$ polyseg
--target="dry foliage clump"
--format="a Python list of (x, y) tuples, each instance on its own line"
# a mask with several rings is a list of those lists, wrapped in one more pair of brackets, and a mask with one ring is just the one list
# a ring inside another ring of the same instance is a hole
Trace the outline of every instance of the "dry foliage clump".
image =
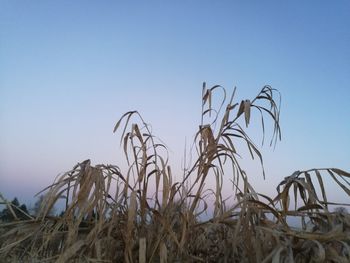
[[(331, 178), (346, 195), (350, 195), (349, 173), (336, 168), (314, 169), (298, 171), (287, 177), (277, 186), (277, 194), (273, 198), (257, 192), (249, 182), (249, 177), (241, 167), (239, 160), (241, 150), (238, 146), (244, 145), (253, 159), (257, 157), (263, 168), (263, 160), (259, 149), (247, 134), (252, 112), (256, 111), (261, 117), (263, 136), (265, 132), (265, 118), (271, 119), (273, 126), (271, 145), (280, 140), (279, 111), (280, 99), (278, 91), (268, 86), (264, 87), (253, 100), (244, 100), (235, 104), (235, 89), (228, 101), (225, 90), (220, 85), (208, 89), (203, 84), (201, 123), (194, 139), (195, 158), (191, 165), (184, 168), (182, 180), (175, 180), (168, 162), (167, 149), (151, 132), (149, 126), (136, 111), (126, 112), (116, 124), (114, 131), (121, 129), (121, 143), (129, 168), (123, 173), (118, 166), (108, 165), (92, 166), (89, 160), (79, 163), (44, 190), (45, 198), (37, 217), (27, 216), (27, 220), (18, 220), (0, 225), (0, 262), (205, 262), (350, 262), (350, 217), (345, 211), (331, 212), (329, 206), (338, 205), (346, 206), (350, 203), (339, 204), (333, 203), (327, 199), (324, 181), (326, 176)], [(65, 203), (65, 211), (59, 216), (48, 216), (49, 211), (62, 198)], [(233, 189), (232, 197), (228, 199), (223, 196), (222, 186), (231, 181)], [(287, 221), (291, 217), (300, 219), (300, 227), (292, 227)], [(217, 108), (213, 106), (213, 97), (221, 94), (221, 100)], [(216, 182), (214, 186), (208, 183), (209, 178)], [(203, 215), (208, 212), (211, 217), (207, 220)], [(11, 203), (6, 203), (12, 212)]]

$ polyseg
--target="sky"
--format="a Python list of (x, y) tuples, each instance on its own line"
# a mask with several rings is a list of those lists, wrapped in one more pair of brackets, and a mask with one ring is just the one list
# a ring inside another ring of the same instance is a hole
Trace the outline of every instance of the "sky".
[[(262, 149), (265, 159), (266, 181), (262, 180), (261, 171), (254, 168), (250, 177), (252, 185), (262, 192), (273, 196), (277, 184), (285, 177), (297, 170), (321, 167), (337, 167), (350, 172), (350, 1), (189, 1), (103, 1), (31, 1), (1, 0), (0, 5), (0, 192), (8, 199), (18, 196), (20, 202), (33, 203), (35, 193), (51, 183), (57, 175), (71, 169), (76, 163), (89, 158), (93, 164), (104, 163), (122, 165), (125, 161), (120, 153), (118, 135), (112, 133), (113, 127), (123, 113), (132, 110), (138, 110), (147, 122), (152, 124), (152, 131), (168, 145), (172, 161), (179, 166), (186, 142), (191, 141), (200, 121), (201, 91), (203, 80), (209, 86), (220, 84), (230, 91), (237, 87), (236, 99), (253, 98), (265, 84), (279, 90), (282, 96), (281, 117), (282, 141), (273, 149), (266, 144)], [(329, 193), (335, 200), (346, 201), (337, 188), (329, 183)], [(258, 134), (258, 127), (251, 132)], [(243, 161), (249, 167), (249, 162)]]

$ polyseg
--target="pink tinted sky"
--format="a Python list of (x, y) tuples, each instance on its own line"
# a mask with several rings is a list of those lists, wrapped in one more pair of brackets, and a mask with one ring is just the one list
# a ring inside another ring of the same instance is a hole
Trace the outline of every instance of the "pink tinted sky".
[[(34, 194), (53, 181), (56, 175), (69, 169), (78, 162), (90, 158), (94, 164), (101, 163), (122, 164), (124, 160), (118, 152), (119, 138), (111, 133), (114, 125), (123, 112), (136, 109), (153, 125), (153, 131), (168, 144), (175, 164), (180, 164), (186, 136), (190, 142), (200, 119), (200, 99), (202, 82), (206, 81), (209, 85), (220, 84), (229, 89), (237, 85), (238, 99), (251, 98), (267, 83), (282, 93), (281, 125), (283, 138), (274, 151), (264, 146), (267, 181), (262, 181), (259, 168), (252, 168), (252, 182), (261, 192), (272, 193), (279, 181), (296, 170), (318, 167), (338, 167), (350, 171), (350, 105), (350, 48), (349, 15), (350, 5), (347, 1), (307, 3), (294, 1), (287, 4), (276, 1), (259, 2), (201, 1), (166, 3), (152, 1), (146, 4), (108, 3), (77, 1), (43, 2), (1, 1), (0, 12), (0, 192), (10, 199), (16, 196), (28, 203), (32, 203)], [(330, 193), (338, 200), (346, 198), (330, 185)]]

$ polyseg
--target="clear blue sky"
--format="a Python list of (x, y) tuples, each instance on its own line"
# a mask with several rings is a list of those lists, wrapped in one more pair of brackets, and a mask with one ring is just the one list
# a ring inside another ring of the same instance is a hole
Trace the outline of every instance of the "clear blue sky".
[[(270, 193), (281, 179), (296, 170), (318, 167), (337, 167), (350, 171), (350, 1), (261, 1), (159, 1), (0, 1), (0, 191), (11, 200), (15, 196), (30, 203), (34, 194), (52, 181), (57, 174), (68, 170), (77, 162), (89, 158), (95, 163), (125, 163), (118, 153), (119, 138), (111, 133), (114, 125), (123, 112), (137, 108), (153, 126), (153, 131), (169, 145), (174, 160), (180, 160), (186, 138), (190, 141), (200, 119), (200, 99), (202, 82), (206, 81), (209, 85), (220, 84), (229, 89), (237, 85), (239, 98), (251, 98), (267, 83), (282, 93), (281, 125), (283, 138), (274, 151), (264, 146), (267, 180), (262, 182), (259, 175), (252, 176), (252, 183), (260, 191)], [(335, 199), (340, 198), (334, 189), (330, 189)]]

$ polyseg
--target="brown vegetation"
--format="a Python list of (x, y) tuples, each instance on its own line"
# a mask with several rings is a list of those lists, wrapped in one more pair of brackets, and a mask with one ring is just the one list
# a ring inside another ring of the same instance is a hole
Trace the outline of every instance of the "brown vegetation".
[[(208, 262), (350, 262), (350, 217), (345, 211), (331, 212), (329, 206), (337, 204), (328, 200), (324, 184), (324, 176), (332, 178), (346, 196), (350, 195), (349, 173), (335, 168), (313, 169), (295, 172), (283, 180), (277, 187), (277, 195), (272, 197), (256, 192), (250, 183), (249, 177), (240, 165), (238, 143), (245, 145), (252, 158), (258, 158), (263, 166), (262, 154), (246, 132), (253, 111), (260, 112), (264, 137), (266, 117), (272, 120), (273, 132), (270, 144), (275, 144), (281, 135), (279, 123), (279, 92), (266, 85), (253, 100), (243, 100), (239, 103), (234, 103), (235, 93), (227, 101), (225, 89), (217, 85), (208, 90), (204, 83), (202, 97), (202, 120), (194, 140), (195, 159), (191, 166), (186, 168), (181, 181), (175, 181), (168, 160), (166, 147), (153, 135), (139, 113), (135, 111), (125, 113), (116, 125), (114, 131), (121, 129), (121, 142), (129, 169), (124, 173), (116, 165), (100, 165), (92, 166), (89, 160), (79, 163), (44, 190), (46, 194), (39, 213), (34, 217), (27, 215), (27, 219), (0, 224), (0, 262)], [(65, 212), (60, 216), (48, 216), (49, 211), (61, 199), (65, 199)], [(234, 193), (233, 199), (225, 200), (222, 194), (222, 183), (231, 180)], [(301, 218), (301, 228), (294, 228), (287, 223), (287, 216)], [(223, 94), (217, 109), (213, 106), (213, 96)], [(211, 209), (212, 215), (209, 221), (200, 216)], [(209, 177), (215, 178), (216, 185), (208, 187), (207, 182)], [(131, 122), (135, 117), (137, 122)]]

